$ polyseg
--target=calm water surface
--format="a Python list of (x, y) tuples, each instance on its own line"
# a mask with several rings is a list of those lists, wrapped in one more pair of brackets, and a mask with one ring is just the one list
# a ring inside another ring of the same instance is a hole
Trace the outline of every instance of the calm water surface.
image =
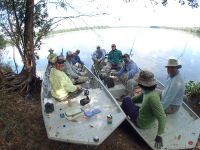
[[(166, 65), (169, 58), (175, 58), (179, 60), (183, 67), (180, 70), (186, 83), (188, 80), (200, 81), (200, 38), (190, 34), (183, 32), (163, 29), (143, 28), (114, 28), (110, 29), (104, 29), (92, 31), (82, 31), (72, 32), (54, 35), (47, 38), (43, 40), (43, 44), (40, 51), (38, 53), (40, 58), (37, 62), (37, 74), (42, 77), (47, 64), (48, 49), (53, 48), (57, 54), (60, 54), (63, 48), (64, 56), (68, 50), (74, 51), (77, 49), (81, 49), (80, 58), (85, 62), (86, 66), (91, 67), (92, 64), (91, 57), (92, 52), (96, 49), (96, 45), (101, 45), (108, 53), (111, 49), (111, 44), (115, 43), (120, 50), (124, 53), (129, 53), (132, 48), (132, 59), (137, 63), (140, 68), (145, 69), (152, 71), (155, 75), (157, 79), (164, 83), (166, 82), (167, 76), (165, 65)], [(19, 66), (22, 65), (21, 61), (19, 56), (17, 54), (16, 58)], [(12, 56), (12, 52), (8, 55)]]

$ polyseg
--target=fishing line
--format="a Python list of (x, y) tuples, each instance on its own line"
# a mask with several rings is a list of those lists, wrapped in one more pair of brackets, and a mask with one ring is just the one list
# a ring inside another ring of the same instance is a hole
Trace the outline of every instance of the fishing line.
[(186, 48), (188, 44), (189, 39), (186, 43), (182, 52), (180, 55), (180, 56), (177, 57), (177, 61), (178, 60), (183, 57), (184, 54), (186, 50)]

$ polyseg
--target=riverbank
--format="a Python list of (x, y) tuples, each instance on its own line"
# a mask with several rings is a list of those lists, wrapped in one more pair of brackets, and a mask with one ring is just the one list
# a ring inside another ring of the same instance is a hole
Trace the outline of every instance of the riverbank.
[[(110, 135), (99, 147), (92, 147), (88, 146), (71, 144), (62, 142), (53, 141), (48, 139), (46, 133), (45, 127), (43, 121), (41, 106), (40, 99), (40, 92), (35, 93), (31, 99), (26, 99), (18, 94), (17, 92), (11, 93), (7, 93), (1, 92), (0, 95), (0, 146), (2, 150), (13, 149), (19, 150), (22, 149), (30, 149), (28, 150), (36, 149), (40, 149), (45, 150), (54, 149), (59, 150), (63, 149), (74, 150), (78, 149), (85, 150), (122, 150), (126, 149), (131, 150), (148, 150), (149, 148), (140, 138), (126, 122), (119, 126), (117, 130)], [(200, 115), (200, 106), (192, 106), (194, 111)], [(197, 145), (196, 150), (200, 150), (200, 139)]]
[(58, 150), (63, 149), (73, 150), (77, 149), (86, 150), (119, 150), (127, 149), (132, 150), (149, 150), (148, 146), (141, 140), (139, 138), (134, 132), (130, 132), (132, 129), (125, 123), (122, 125), (105, 140), (99, 147), (92, 147), (88, 146), (71, 144), (62, 142), (53, 141), (48, 139), (46, 133), (45, 127), (43, 122), (41, 106), (39, 93), (33, 96), (32, 100), (25, 99), (17, 93), (13, 93), (9, 94), (1, 92), (0, 95), (0, 145), (1, 149), (18, 149), (16, 150), (25, 149), (40, 149), (45, 150), (54, 149)]

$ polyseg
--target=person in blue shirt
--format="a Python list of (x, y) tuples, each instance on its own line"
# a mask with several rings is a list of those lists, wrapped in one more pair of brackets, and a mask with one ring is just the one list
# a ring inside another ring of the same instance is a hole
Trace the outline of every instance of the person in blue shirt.
[(132, 60), (131, 60), (129, 55), (128, 54), (124, 54), (123, 57), (124, 64), (120, 70), (118, 72), (114, 73), (114, 75), (122, 79), (123, 82), (126, 83), (128, 94), (129, 96), (133, 96), (133, 91), (137, 84), (134, 79), (133, 79), (136, 74), (139, 74), (140, 71), (136, 63)]
[(73, 55), (72, 64), (75, 65), (77, 63), (81, 65), (82, 67), (84, 64), (84, 62), (80, 59), (79, 54), (80, 54), (80, 50), (78, 48)]
[(172, 114), (178, 111), (180, 107), (182, 104), (185, 91), (185, 86), (184, 81), (179, 71), (179, 70), (182, 66), (178, 64), (178, 61), (174, 59), (170, 59), (169, 58), (168, 63), (165, 67), (167, 68), (168, 76), (169, 74), (168, 79), (164, 89), (161, 94), (161, 102), (166, 113), (168, 114)]
[(95, 67), (97, 70), (101, 70), (105, 64), (105, 61), (104, 63), (106, 53), (105, 49), (101, 49), (101, 48), (99, 45), (95, 48), (97, 49), (93, 52), (92, 57), (92, 59), (94, 63)]

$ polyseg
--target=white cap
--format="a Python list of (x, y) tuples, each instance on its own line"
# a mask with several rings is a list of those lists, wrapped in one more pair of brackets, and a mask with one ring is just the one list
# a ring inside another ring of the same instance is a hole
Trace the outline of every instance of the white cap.
[(73, 52), (72, 51), (68, 51), (66, 55), (68, 56), (72, 56), (73, 54)]

